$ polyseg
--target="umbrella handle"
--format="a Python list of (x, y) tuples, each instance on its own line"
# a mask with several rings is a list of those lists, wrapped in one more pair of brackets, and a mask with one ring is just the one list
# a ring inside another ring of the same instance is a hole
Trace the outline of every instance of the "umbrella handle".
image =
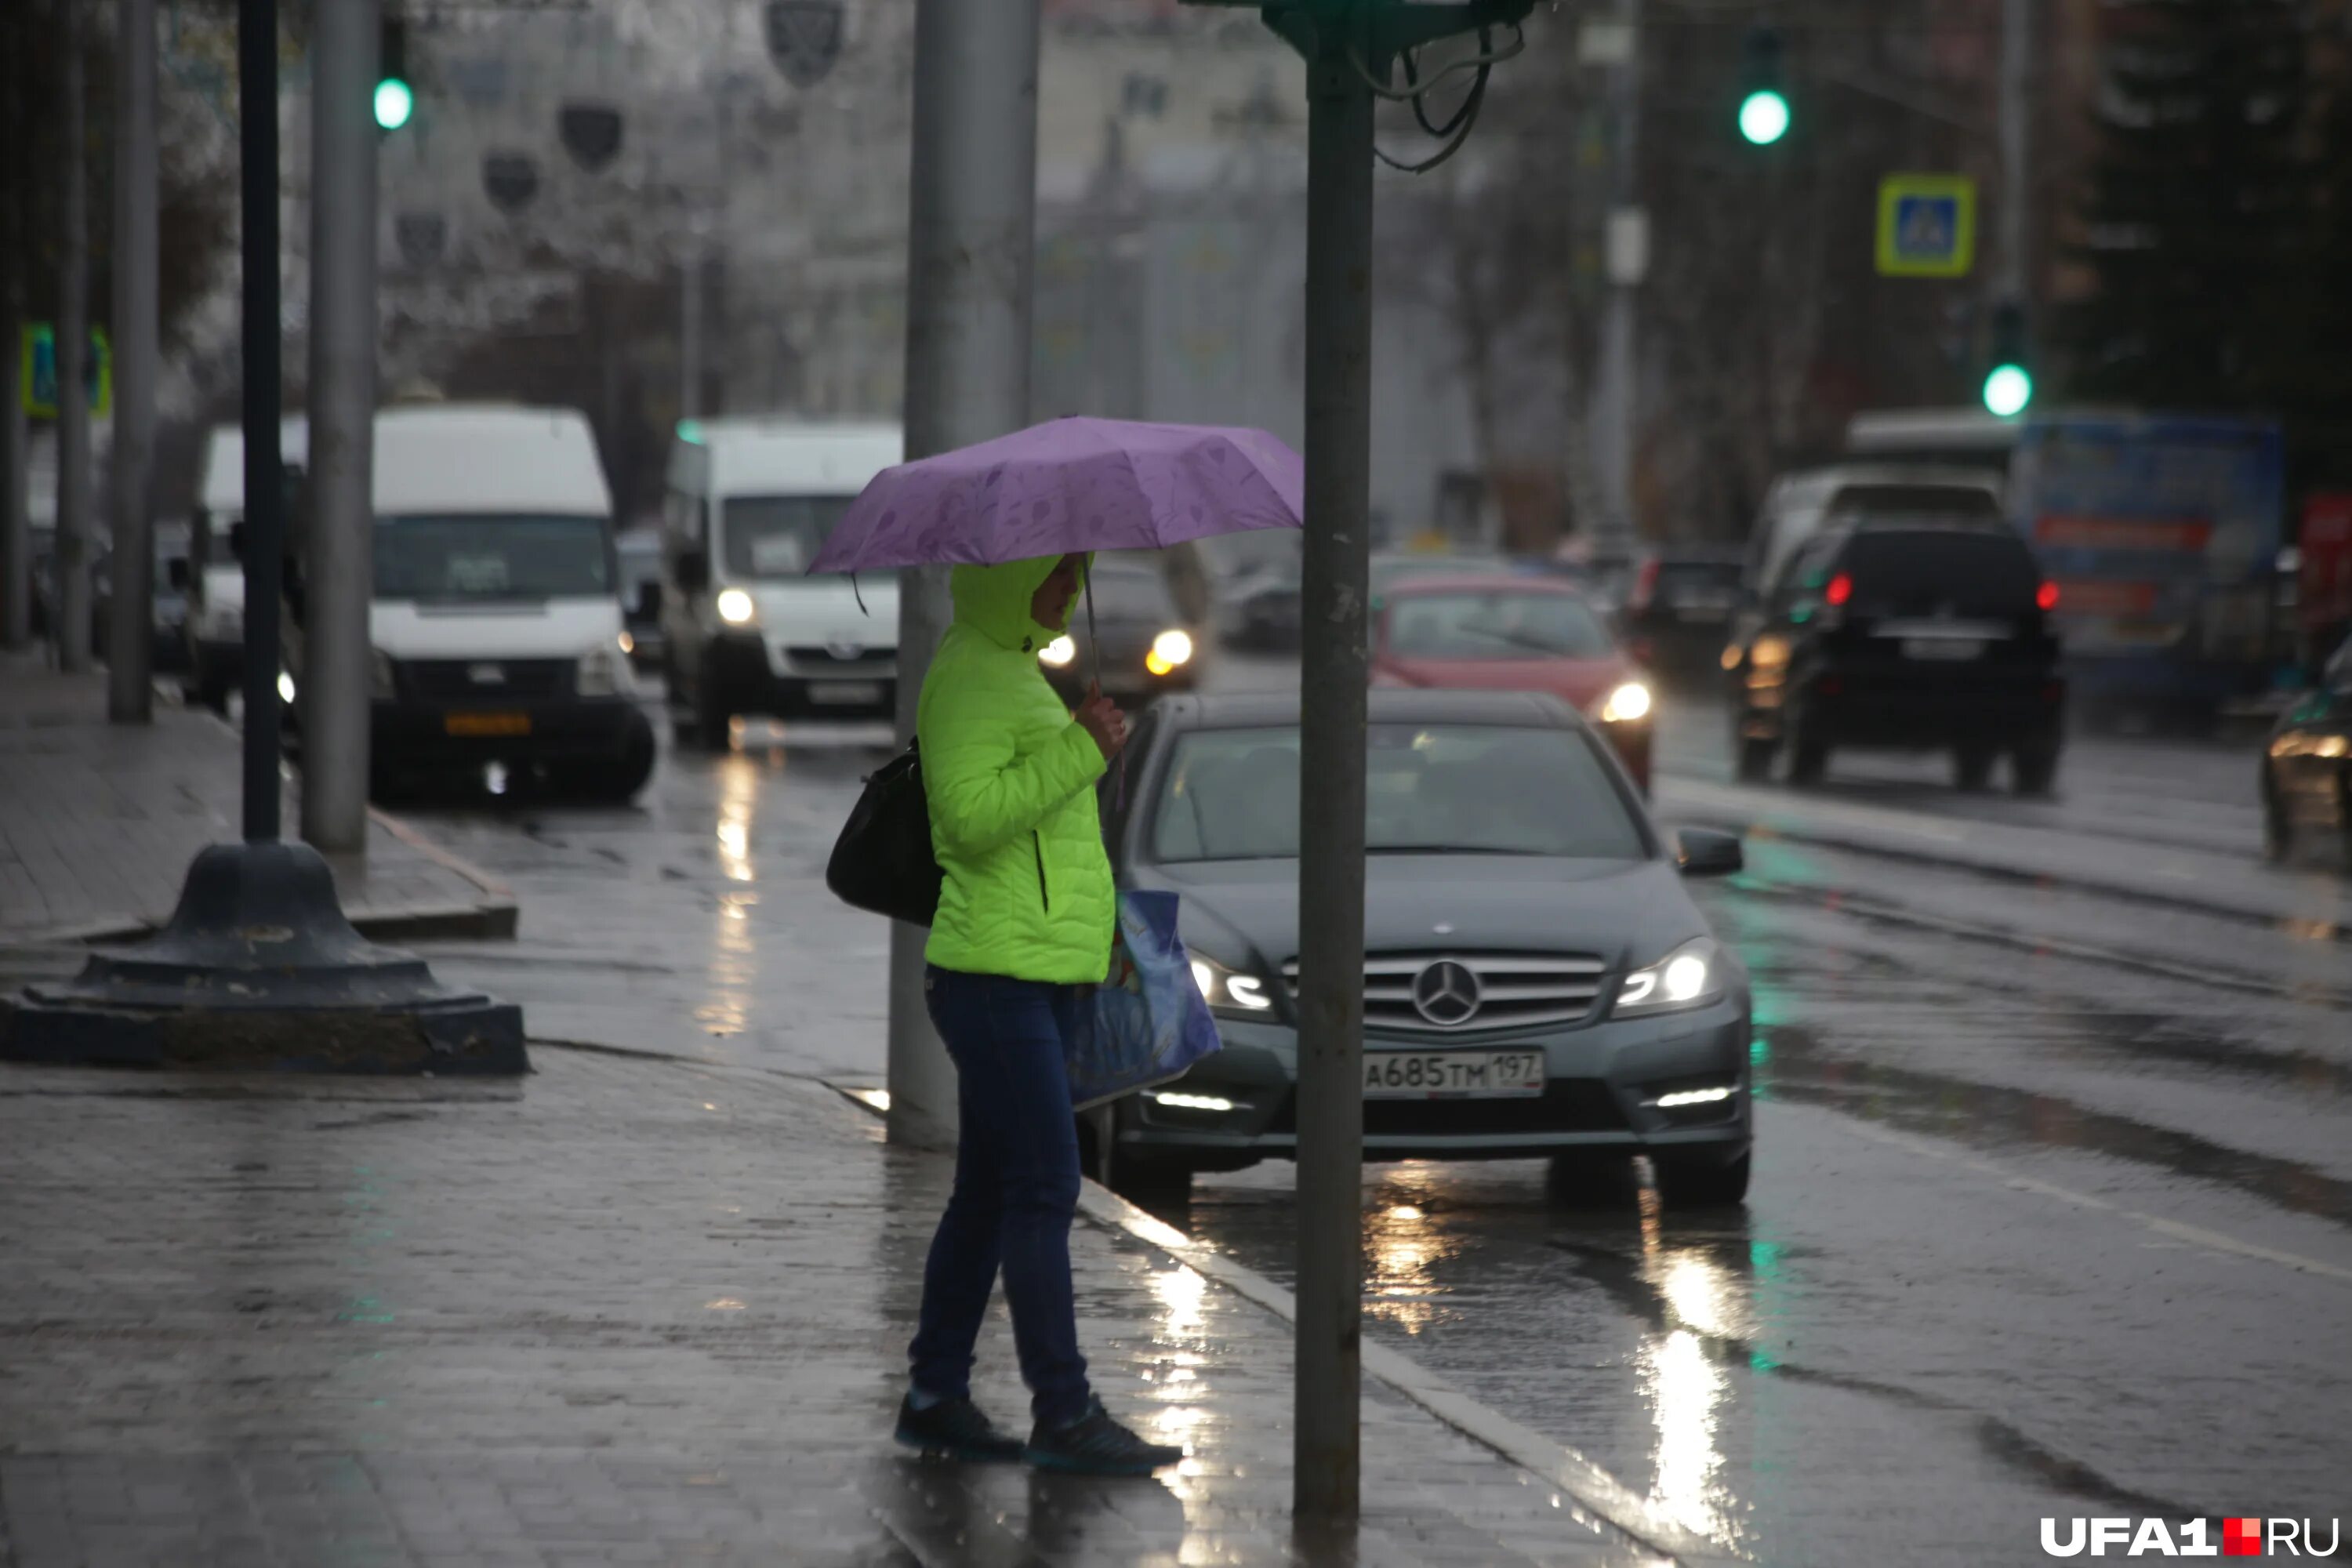
[(1088, 633), (1088, 664), (1091, 680), (1098, 686), (1100, 674), (1099, 651), (1094, 603), (1091, 593), (1091, 571), (1085, 574), (1081, 591), (1085, 601)]

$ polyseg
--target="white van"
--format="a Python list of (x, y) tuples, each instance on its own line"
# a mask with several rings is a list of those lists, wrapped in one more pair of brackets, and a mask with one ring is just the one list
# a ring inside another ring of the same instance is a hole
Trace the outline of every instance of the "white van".
[[(245, 517), (244, 447), (241, 426), (225, 424), (210, 431), (202, 461), (187, 562), (184, 569), (188, 610), (184, 627), (189, 645), (184, 687), (191, 698), (225, 713), (229, 695), (242, 686), (244, 582), (242, 563), (234, 543)], [(282, 422), (281, 458), (290, 476), (307, 461), (307, 420), (299, 415)]]
[[(574, 409), (444, 404), (385, 409), (375, 417), (373, 486), (373, 532), (372, 788), (416, 774), (478, 770), (492, 761), (541, 774), (557, 786), (613, 800), (632, 796), (652, 773), (656, 747), (650, 722), (637, 704), (622, 617), (609, 492), (589, 422)], [(289, 674), (299, 690), (300, 637), (288, 637)]]
[(727, 417), (683, 426), (672, 451), (664, 517), (664, 661), (673, 722), (678, 738), (721, 751), (730, 744), (734, 716), (886, 719), (895, 712), (898, 613), (896, 574), (881, 572), (859, 580), (806, 576), (806, 568), (850, 502), (877, 473), (903, 459), (903, 434), (896, 424), (814, 422), (783, 417)]

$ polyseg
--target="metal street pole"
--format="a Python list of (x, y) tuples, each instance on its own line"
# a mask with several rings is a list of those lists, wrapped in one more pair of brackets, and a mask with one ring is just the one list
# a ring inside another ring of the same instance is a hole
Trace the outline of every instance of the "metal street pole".
[(64, 180), (58, 319), (55, 334), (58, 387), (55, 570), (58, 574), (58, 625), (51, 628), (62, 670), (86, 670), (91, 662), (91, 589), (89, 552), (91, 498), (89, 410), (86, 385), (89, 333), (88, 261), (87, 120), (81, 0), (60, 0), (58, 10), (62, 50), (60, 87), (64, 113), (60, 173)]
[(1304, 450), (1306, 493), (1302, 617), (1297, 1249), (1294, 1516), (1307, 1523), (1353, 1521), (1360, 1506), (1363, 934), (1368, 667), (1367, 637), (1374, 100), (1342, 37), (1326, 27), (1308, 63), (1309, 106)]
[(2027, 298), (2030, 270), (2027, 246), (2030, 177), (2029, 167), (2033, 9), (2032, 0), (2004, 0), (1999, 75), (1999, 139), (2001, 171), (1997, 297), (2023, 303)]
[[(1006, 434), (1028, 418), (1039, 23), (1039, 0), (918, 0), (916, 15), (905, 390), (906, 457), (916, 458)], [(935, 1145), (951, 1140), (955, 1124), (955, 1075), (925, 1013), (921, 929), (898, 923), (892, 931), (888, 1046), (889, 1135), (893, 1141)], [(945, 568), (924, 568), (900, 574), (897, 714), (901, 740), (911, 738), (921, 679), (950, 618)]]
[(109, 637), (109, 718), (116, 723), (145, 723), (151, 720), (153, 605), (151, 466), (152, 458), (158, 326), (157, 80), (154, 0), (119, 0), (113, 258), (112, 606)]
[(324, 851), (362, 852), (366, 840), (372, 694), (372, 448), (376, 395), (377, 129), (373, 108), (379, 40), (377, 0), (338, 0), (317, 9), (313, 41), (309, 462), (311, 503), (303, 543), (305, 614), (303, 628), (301, 831), (305, 840)]
[(682, 421), (699, 417), (702, 374), (702, 288), (706, 249), (698, 221), (688, 238), (688, 255), (681, 271), (680, 288), (679, 416)]
[(281, 722), (277, 682), (279, 672), (284, 503), (281, 427), (278, 46), (276, 0), (238, 0), (238, 110), (240, 129), (245, 621), (243, 831), (248, 844), (278, 840), (280, 825), (279, 752)]
[[(8, 374), (5, 397), (0, 397), (0, 649), (18, 649), (31, 638), (31, 542), (27, 503), (29, 446), (26, 416), (15, 374)], [(22, 259), (12, 258), (0, 261), (0, 352), (15, 356), (26, 324)]]
[(1645, 219), (1639, 204), (1638, 132), (1640, 110), (1642, 0), (1617, 0), (1617, 22), (1628, 39), (1624, 57), (1614, 68), (1610, 89), (1611, 157), (1608, 260), (1611, 288), (1602, 323), (1597, 451), (1605, 514), (1601, 528), (1620, 542), (1633, 531), (1632, 489), (1637, 402), (1637, 308), (1643, 256), (1633, 254), (1646, 250)]

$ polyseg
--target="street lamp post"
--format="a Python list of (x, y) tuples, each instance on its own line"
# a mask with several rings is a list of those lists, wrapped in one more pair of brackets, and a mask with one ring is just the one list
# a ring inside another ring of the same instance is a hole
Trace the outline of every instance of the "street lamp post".
[[(1003, 435), (1025, 423), (1029, 398), (1039, 20), (1038, 0), (919, 0), (916, 14), (905, 395), (906, 458), (918, 458)], [(899, 922), (892, 926), (887, 1064), (889, 1136), (895, 1141), (937, 1145), (952, 1140), (956, 1123), (955, 1074), (924, 1010), (922, 929)], [(900, 574), (897, 715), (902, 742), (913, 735), (918, 696), (929, 662), (950, 619), (946, 568), (918, 568)]]
[(157, 84), (154, 0), (120, 0), (116, 86), (115, 209), (113, 259), (112, 605), (109, 634), (109, 715), (114, 722), (143, 723), (151, 720), (153, 600), (151, 468), (152, 454), (158, 330)]

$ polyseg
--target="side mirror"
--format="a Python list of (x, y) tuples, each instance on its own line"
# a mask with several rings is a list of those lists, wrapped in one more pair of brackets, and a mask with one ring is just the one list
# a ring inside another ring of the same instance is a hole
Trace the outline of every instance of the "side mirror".
[(1737, 834), (1705, 828), (1686, 827), (1676, 829), (1678, 869), (1686, 877), (1727, 876), (1744, 870), (1744, 853), (1740, 838)]
[(167, 582), (172, 589), (184, 594), (189, 587), (191, 579), (190, 561), (185, 557), (175, 556), (168, 559), (166, 566)]
[(679, 588), (688, 593), (698, 593), (709, 586), (710, 579), (709, 556), (701, 548), (688, 548), (679, 552), (675, 560), (673, 570)]

